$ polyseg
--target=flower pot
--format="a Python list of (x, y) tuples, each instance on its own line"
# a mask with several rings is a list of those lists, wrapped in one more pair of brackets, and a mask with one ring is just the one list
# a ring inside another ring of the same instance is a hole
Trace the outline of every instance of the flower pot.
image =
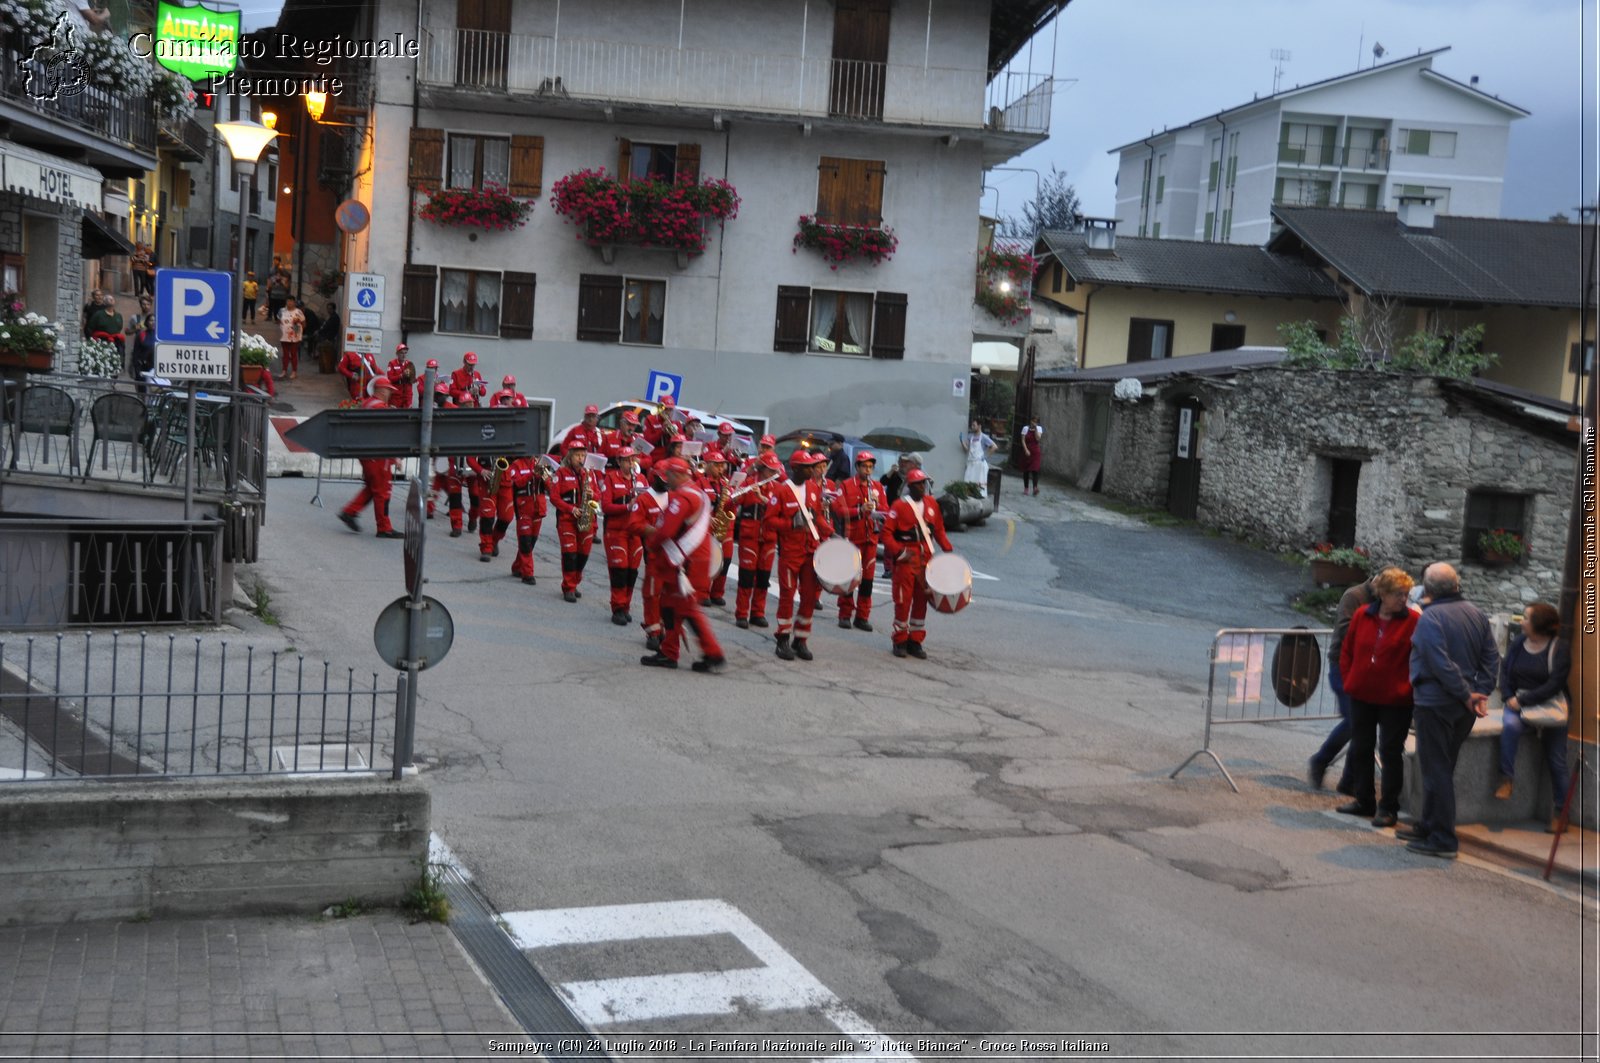
[(1493, 551), (1482, 551), (1481, 561), (1486, 567), (1497, 568), (1507, 567), (1516, 563), (1520, 557)]
[(259, 386), (265, 368), (259, 365), (245, 364), (240, 367), (242, 383), (246, 386)]
[(50, 351), (32, 351), (24, 352), (18, 351), (0, 350), (0, 369), (21, 370), (27, 372), (48, 372), (52, 367), (54, 354)]
[(1312, 559), (1311, 564), (1312, 581), (1320, 585), (1339, 585), (1346, 586), (1364, 582), (1367, 576), (1367, 571), (1359, 567), (1322, 560)]

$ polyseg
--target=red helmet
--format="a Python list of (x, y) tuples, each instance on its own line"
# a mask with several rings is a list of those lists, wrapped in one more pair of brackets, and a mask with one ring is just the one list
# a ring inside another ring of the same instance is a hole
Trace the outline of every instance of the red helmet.
[(516, 379), (513, 375), (507, 374), (502, 381), (502, 386), (508, 389), (516, 387)]
[(599, 406), (592, 404), (586, 406), (584, 411), (585, 415), (594, 414), (599, 414)]
[(672, 473), (689, 474), (691, 470), (688, 464), (684, 459), (676, 457), (670, 457), (653, 464), (653, 470), (663, 474)]
[(876, 463), (876, 459), (872, 452), (865, 450), (861, 450), (855, 455), (854, 462), (856, 465), (867, 463)]
[(813, 453), (806, 449), (802, 448), (796, 450), (791, 456), (789, 460), (792, 465), (806, 467), (825, 460), (819, 455)]
[(397, 390), (397, 385), (386, 376), (379, 376), (372, 379), (368, 387), (373, 391), (385, 389), (392, 390)]
[(472, 366), (476, 365), (478, 361), (477, 355), (473, 352), (469, 351), (464, 354), (463, 361), (464, 365)]
[(928, 475), (920, 468), (913, 468), (905, 477), (907, 484), (923, 482), (929, 479)]
[(625, 446), (615, 452), (615, 456), (619, 459), (623, 459), (637, 457), (638, 453), (630, 446)]
[(659, 404), (664, 407), (671, 408), (676, 406), (675, 397), (669, 394), (662, 397)]
[(761, 456), (759, 463), (769, 469), (782, 471), (782, 463), (774, 453), (768, 453)]
[(731, 436), (735, 433), (732, 424), (724, 421), (717, 429), (719, 436)]
[(438, 370), (439, 366), (437, 359), (429, 358), (426, 363), (425, 368)]
[(705, 450), (701, 459), (703, 463), (726, 463), (728, 460), (725, 454), (716, 446), (712, 445)]
[(396, 356), (408, 353), (409, 349), (408, 345), (403, 342), (396, 345), (395, 352)]
[(637, 426), (641, 423), (637, 412), (631, 409), (623, 412), (622, 416), (622, 420), (626, 425), (633, 426)]
[(444, 381), (438, 381), (434, 387), (434, 394), (448, 397), (451, 393), (451, 389), (449, 384)]
[(567, 446), (566, 451), (569, 453), (576, 450), (581, 450), (587, 452), (587, 445), (581, 440), (575, 440)]
[(776, 437), (767, 433), (759, 438), (759, 445), (764, 446), (776, 446)]

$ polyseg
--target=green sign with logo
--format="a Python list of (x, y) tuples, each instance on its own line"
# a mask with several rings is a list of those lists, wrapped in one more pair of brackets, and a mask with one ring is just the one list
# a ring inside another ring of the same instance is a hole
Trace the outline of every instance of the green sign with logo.
[(159, 0), (154, 37), (156, 60), (162, 66), (193, 81), (231, 72), (236, 68), (241, 24), (239, 11), (216, 11), (199, 4), (184, 5)]

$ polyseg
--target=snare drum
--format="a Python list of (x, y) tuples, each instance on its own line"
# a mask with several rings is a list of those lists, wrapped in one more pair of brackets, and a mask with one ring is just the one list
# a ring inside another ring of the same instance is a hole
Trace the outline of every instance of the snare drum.
[(860, 584), (862, 577), (860, 550), (858, 546), (842, 538), (830, 538), (819, 545), (813, 557), (813, 566), (820, 586), (827, 593), (838, 595), (853, 595)]
[(433, 469), (435, 473), (446, 476), (450, 475), (454, 469), (453, 459), (443, 455), (436, 455), (433, 461)]
[(937, 611), (949, 614), (958, 612), (971, 602), (972, 596), (972, 568), (958, 553), (941, 553), (928, 562), (925, 575), (929, 600)]

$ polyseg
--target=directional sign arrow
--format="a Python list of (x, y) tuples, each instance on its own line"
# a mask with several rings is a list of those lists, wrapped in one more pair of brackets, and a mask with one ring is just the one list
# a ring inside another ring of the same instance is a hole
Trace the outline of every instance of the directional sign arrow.
[[(420, 456), (421, 411), (393, 409), (373, 410), (325, 410), (284, 433), (285, 439), (325, 458), (371, 458)], [(498, 407), (490, 409), (434, 411), (432, 421), (432, 453), (446, 456), (526, 456), (541, 453), (545, 442), (544, 410), (536, 407)]]
[(224, 335), (226, 331), (222, 325), (217, 322), (213, 321), (206, 326), (206, 333), (214, 340), (220, 340)]

